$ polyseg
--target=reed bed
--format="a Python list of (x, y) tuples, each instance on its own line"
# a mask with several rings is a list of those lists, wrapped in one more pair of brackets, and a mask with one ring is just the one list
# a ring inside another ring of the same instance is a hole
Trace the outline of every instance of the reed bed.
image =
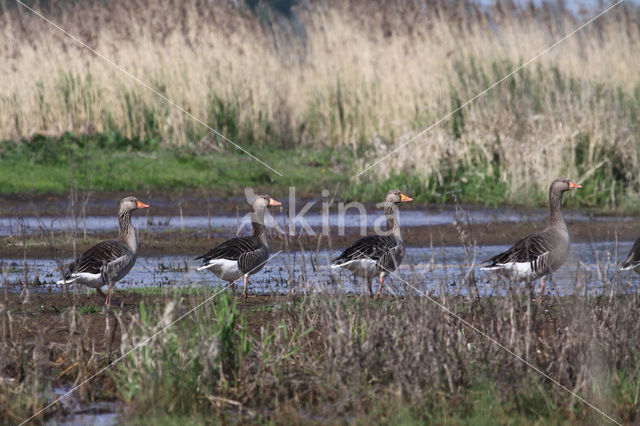
[[(246, 147), (329, 147), (352, 150), (359, 159), (352, 167), (353, 174), (401, 144), (567, 34), (583, 22), (558, 5), (540, 8), (501, 1), (488, 10), (480, 10), (471, 3), (413, 2), (331, 2), (296, 4), (279, 10), (263, 2), (252, 8), (241, 2), (159, 2), (141, 0), (129, 2), (56, 2), (39, 8), (43, 14), (228, 137)], [(548, 182), (560, 175), (570, 175), (587, 183), (584, 205), (617, 207), (635, 205), (640, 184), (638, 149), (640, 74), (638, 9), (623, 4), (422, 136), (353, 183), (415, 177), (433, 195), (467, 185), (469, 193), (487, 193), (485, 202), (543, 200)], [(127, 137), (149, 140), (166, 147), (224, 151), (233, 149), (190, 118), (21, 7), (6, 1), (3, 6), (0, 51), (0, 139), (31, 138), (36, 132), (49, 135), (117, 132)]]

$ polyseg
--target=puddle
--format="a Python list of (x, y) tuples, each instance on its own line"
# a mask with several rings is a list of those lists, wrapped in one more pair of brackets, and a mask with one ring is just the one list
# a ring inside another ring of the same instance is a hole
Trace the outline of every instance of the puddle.
[[(111, 232), (117, 230), (117, 219), (113, 216), (92, 216), (72, 218), (65, 216), (44, 216), (40, 217), (26, 216), (21, 218), (9, 217), (0, 217), (0, 236), (36, 235), (55, 233), (67, 233), (71, 231), (92, 233), (99, 232)], [(340, 216), (335, 208), (325, 216), (317, 212), (310, 212), (302, 216), (291, 218), (282, 213), (277, 212), (272, 216), (268, 211), (264, 222), (270, 227), (278, 226), (279, 231), (300, 233), (306, 226), (316, 234), (321, 233), (324, 227), (334, 228), (338, 227), (351, 228), (365, 227), (372, 230), (376, 225), (384, 225), (384, 212), (379, 209), (369, 210), (365, 216), (355, 209), (349, 209)], [(152, 232), (165, 232), (179, 230), (219, 230), (227, 235), (237, 229), (241, 232), (250, 230), (250, 219), (248, 215), (240, 216), (147, 216), (133, 214), (132, 222), (136, 229)], [(549, 210), (541, 209), (527, 211), (511, 209), (472, 208), (465, 211), (463, 220), (473, 223), (528, 222), (546, 222)], [(406, 227), (454, 224), (456, 220), (455, 210), (450, 205), (427, 210), (399, 210), (399, 222)], [(590, 216), (583, 212), (569, 211), (565, 213), (566, 220), (574, 222), (622, 222), (637, 220), (631, 217)]]
[[(338, 251), (322, 250), (318, 252), (283, 252), (272, 258), (262, 271), (251, 277), (249, 290), (255, 294), (286, 293), (292, 290), (299, 292), (314, 292), (320, 290), (340, 291), (348, 293), (362, 293), (367, 290), (361, 278), (355, 280), (348, 271), (332, 270), (329, 266), (330, 260), (339, 255)], [(399, 275), (423, 292), (437, 294), (444, 292), (466, 294), (469, 290), (458, 285), (465, 273), (467, 255), (463, 246), (435, 247), (409, 247)], [(572, 253), (567, 263), (554, 274), (548, 288), (555, 288), (558, 294), (572, 294), (577, 282), (588, 283), (587, 291), (596, 295), (603, 287), (598, 270), (598, 265), (609, 265), (608, 277), (615, 272), (614, 263), (619, 263), (629, 252), (633, 242), (620, 242), (617, 247), (611, 242), (596, 243), (576, 243), (572, 245)], [(191, 255), (163, 256), (140, 257), (128, 276), (116, 286), (121, 289), (143, 287), (206, 286), (217, 286), (224, 283), (209, 272), (195, 270), (200, 264)], [(55, 272), (57, 265), (54, 260), (40, 259), (29, 260), (3, 259), (2, 263), (3, 281), (9, 283), (9, 288), (16, 289), (15, 283), (39, 281), (40, 285), (30, 287), (31, 291), (63, 291), (62, 286), (54, 284), (61, 276)], [(494, 283), (490, 273), (476, 268), (475, 272), (478, 279), (478, 290), (480, 295), (495, 294)], [(477, 263), (508, 248), (506, 245), (478, 247), (473, 255)], [(385, 292), (412, 293), (398, 279), (393, 277), (387, 281), (390, 287)], [(633, 273), (623, 272), (623, 281), (638, 282)]]
[[(96, 426), (111, 426), (119, 424), (118, 408), (121, 403), (108, 401), (88, 402), (83, 402), (79, 401), (75, 392), (70, 394), (59, 401), (64, 414), (61, 413), (48, 420), (46, 424), (50, 425), (67, 426), (83, 426), (89, 424)], [(69, 385), (57, 386), (52, 389), (51, 401), (52, 401), (64, 395), (73, 388)]]

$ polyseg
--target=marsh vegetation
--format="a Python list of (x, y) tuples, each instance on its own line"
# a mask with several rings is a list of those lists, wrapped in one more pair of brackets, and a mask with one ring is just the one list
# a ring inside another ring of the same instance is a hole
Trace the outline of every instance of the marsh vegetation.
[[(419, 202), (495, 205), (546, 205), (548, 182), (566, 174), (584, 186), (565, 205), (589, 211), (637, 213), (640, 187), (640, 54), (640, 10), (624, 3), (469, 104), (465, 103), (583, 23), (585, 18), (562, 7), (505, 1), (486, 8), (471, 2), (408, 1), (240, 2), (122, 0), (85, 2), (60, 1), (36, 5), (42, 13), (177, 104), (285, 175), (278, 176), (197, 122), (11, 1), (0, 2), (0, 193), (19, 210), (0, 205), (0, 215), (19, 219), (30, 214), (40, 231), (29, 235), (22, 225), (0, 241), (0, 250), (16, 262), (4, 265), (0, 299), (0, 422), (14, 424), (33, 416), (38, 423), (68, 419), (90, 404), (105, 403), (127, 423), (435, 423), (547, 423), (619, 421), (632, 424), (640, 419), (640, 301), (635, 274), (618, 272), (617, 249), (593, 248), (588, 263), (578, 258), (564, 293), (554, 289), (533, 301), (525, 288), (498, 278), (476, 275), (478, 244), (503, 244), (539, 224), (508, 223), (498, 227), (456, 220), (437, 227), (416, 226), (405, 234), (423, 268), (406, 267), (391, 283), (387, 299), (373, 300), (346, 291), (339, 278), (318, 273), (331, 255), (319, 258), (321, 243), (332, 249), (348, 240), (280, 236), (272, 240), (286, 251), (279, 267), (282, 287), (241, 301), (212, 284), (192, 281), (187, 260), (165, 257), (145, 273), (182, 275), (147, 287), (117, 289), (117, 305), (108, 311), (93, 294), (76, 288), (53, 289), (34, 275), (27, 259), (48, 257), (48, 270), (104, 236), (80, 230), (89, 199), (104, 190), (170, 194), (182, 203), (184, 192), (194, 193), (199, 216), (208, 215), (208, 231), (176, 229), (151, 235), (149, 222), (140, 236), (146, 253), (192, 255), (204, 245), (211, 246), (228, 229), (211, 229), (211, 204), (249, 184), (278, 194), (295, 185), (301, 197), (317, 197), (322, 188), (346, 200), (379, 201), (390, 187), (402, 188)], [(599, 223), (591, 219), (568, 227), (582, 244), (635, 239), (637, 222)], [(52, 210), (73, 217), (73, 229), (47, 229), (36, 195), (70, 206)], [(411, 144), (358, 178), (358, 171), (414, 138)], [(457, 244), (455, 264), (438, 270), (434, 259), (449, 261), (444, 249)], [(71, 397), (47, 406), (65, 391), (81, 384)], [(464, 104), (451, 117), (422, 134), (431, 124)], [(182, 204), (166, 217), (183, 217)], [(25, 277), (8, 282), (18, 272)]]
[[(43, 13), (170, 99), (261, 158), (285, 175), (284, 179), (257, 164), (161, 98), (91, 54), (23, 8), (8, 4), (0, 16), (4, 43), (0, 44), (0, 139), (7, 139), (0, 152), (7, 167), (1, 176), (3, 192), (19, 192), (27, 189), (10, 176), (28, 164), (30, 174), (55, 172), (54, 184), (35, 177), (31, 190), (64, 192), (73, 182), (90, 189), (171, 188), (260, 183), (291, 184), (317, 191), (321, 184), (342, 182), (345, 195), (373, 201), (383, 196), (382, 182), (401, 187), (426, 201), (449, 202), (443, 195), (453, 190), (463, 202), (544, 204), (547, 182), (566, 174), (583, 183), (584, 189), (575, 199), (582, 206), (636, 210), (640, 185), (638, 150), (640, 74), (638, 9), (631, 3), (619, 6), (423, 135), (419, 132), (464, 103), (576, 28), (583, 21), (559, 5), (552, 7), (521, 6), (507, 1), (483, 10), (472, 3), (456, 5), (442, 2), (382, 2), (363, 5), (357, 2), (283, 3), (284, 9), (238, 3), (176, 2), (161, 4), (143, 0), (133, 2), (91, 2), (82, 6), (62, 1), (42, 8)], [(349, 177), (414, 136), (416, 141), (358, 179)], [(118, 178), (132, 163), (144, 165), (127, 181)], [(75, 177), (63, 170), (70, 162), (78, 165)], [(36, 150), (24, 159), (16, 151)]]
[[(152, 418), (157, 421), (228, 422), (258, 421), (289, 422), (433, 422), (473, 423), (489, 416), (499, 422), (586, 421), (605, 418), (513, 356), (509, 350), (620, 422), (637, 421), (640, 392), (640, 366), (638, 362), (640, 302), (636, 293), (628, 293), (628, 276), (614, 275), (600, 295), (588, 296), (577, 287), (575, 294), (532, 302), (523, 290), (512, 286), (506, 295), (474, 298), (471, 281), (458, 284), (469, 286), (469, 295), (444, 295), (428, 298), (411, 295), (378, 301), (328, 292), (295, 296), (257, 296), (237, 302), (226, 292), (204, 287), (177, 292), (115, 292), (124, 303), (109, 313), (89, 302), (96, 296), (32, 295), (29, 305), (15, 292), (2, 297), (2, 416), (11, 423), (25, 419), (51, 401), (50, 390), (56, 383), (78, 384), (123, 354), (127, 354), (119, 363), (81, 387), (73, 397), (83, 401), (120, 401), (121, 416), (131, 422)], [(38, 421), (65, 417), (64, 404), (56, 404), (37, 417)], [(471, 325), (499, 342), (504, 348), (474, 330)], [(46, 328), (37, 326), (44, 318), (49, 318)], [(421, 279), (417, 276), (408, 278), (408, 284)]]

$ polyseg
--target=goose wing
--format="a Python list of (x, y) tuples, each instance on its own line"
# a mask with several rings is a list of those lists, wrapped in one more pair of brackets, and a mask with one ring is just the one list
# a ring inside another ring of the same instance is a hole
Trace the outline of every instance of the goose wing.
[(257, 238), (251, 236), (249, 237), (241, 237), (228, 240), (204, 254), (195, 258), (194, 260), (203, 259), (203, 263), (216, 259), (239, 260), (244, 255), (258, 250), (263, 246)]
[(535, 233), (521, 239), (506, 251), (490, 258), (482, 263), (490, 263), (489, 267), (503, 265), (513, 263), (525, 263), (532, 262), (537, 265), (535, 269), (540, 270), (544, 269), (547, 262), (552, 251), (560, 245), (560, 239), (557, 233), (547, 230)]
[(397, 240), (391, 236), (368, 236), (357, 241), (351, 246), (346, 249), (339, 257), (335, 258), (331, 263), (335, 265), (344, 263), (355, 260), (369, 259), (374, 260), (379, 263), (381, 260), (385, 261), (385, 259), (389, 257), (398, 246)]
[(111, 240), (99, 243), (87, 250), (74, 261), (69, 267), (68, 272), (65, 278), (70, 278), (71, 274), (79, 273), (101, 274), (103, 268), (117, 261), (120, 261), (130, 255), (130, 249), (122, 242), (115, 240)]
[(621, 266), (622, 269), (633, 269), (636, 267), (640, 266), (640, 237), (635, 242), (629, 254)]

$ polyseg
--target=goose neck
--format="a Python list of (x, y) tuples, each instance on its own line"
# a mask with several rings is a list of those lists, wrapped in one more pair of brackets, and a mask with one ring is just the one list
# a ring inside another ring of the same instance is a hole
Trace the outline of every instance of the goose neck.
[(391, 231), (392, 235), (399, 239), (402, 238), (397, 216), (398, 208), (396, 204), (392, 203), (387, 203), (385, 206), (385, 213), (387, 224), (387, 230)]
[(125, 210), (120, 212), (118, 216), (120, 229), (119, 232), (119, 239), (122, 241), (135, 253), (137, 252), (138, 242), (136, 232), (131, 222), (131, 210)]
[(563, 217), (562, 208), (562, 202), (563, 192), (557, 191), (550, 191), (549, 195), (550, 215), (550, 224), (553, 225), (564, 224), (565, 222)]
[(264, 209), (258, 209), (251, 213), (251, 216), (253, 232), (253, 236), (259, 238), (266, 246), (267, 242), (266, 228), (264, 222)]

